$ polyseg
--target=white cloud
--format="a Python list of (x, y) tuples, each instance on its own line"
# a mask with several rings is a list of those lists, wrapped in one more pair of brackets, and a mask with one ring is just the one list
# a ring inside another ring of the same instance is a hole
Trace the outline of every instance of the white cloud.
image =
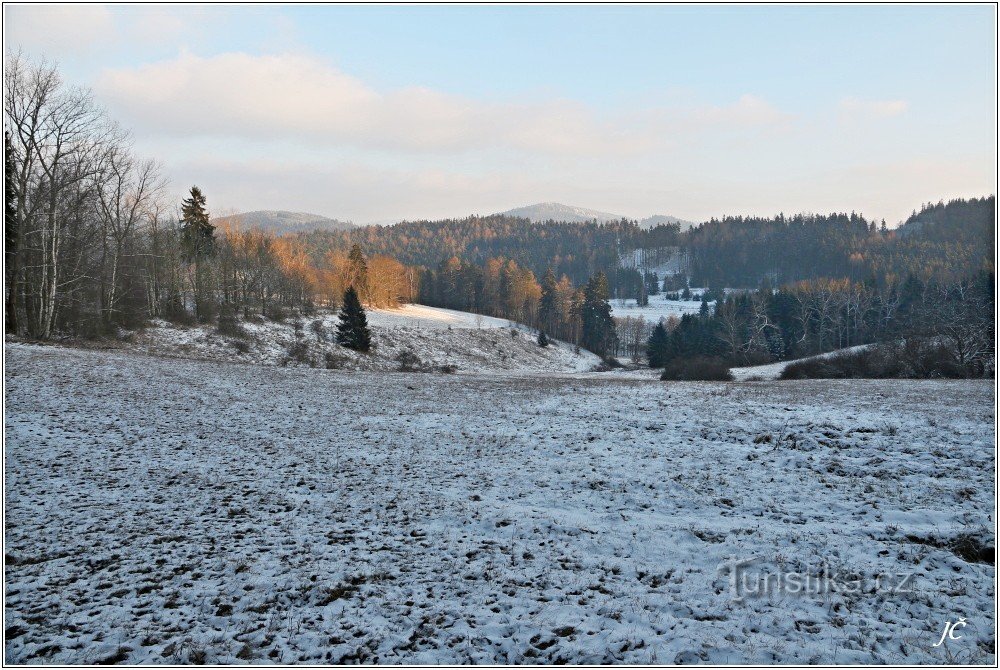
[(899, 116), (905, 113), (909, 107), (906, 100), (865, 100), (855, 97), (845, 97), (839, 101), (839, 110), (842, 115), (854, 117), (858, 116), (879, 119)]
[(734, 104), (727, 106), (715, 106), (707, 108), (698, 114), (704, 121), (722, 125), (739, 126), (762, 126), (774, 124), (782, 124), (792, 119), (791, 115), (782, 112), (760, 97), (749, 94), (744, 94)]
[(57, 56), (92, 50), (100, 46), (103, 38), (114, 32), (114, 18), (107, 6), (75, 4), (71, 5), (5, 5), (3, 9), (4, 19), (4, 41), (8, 45), (25, 49), (29, 52)]
[(553, 155), (580, 156), (623, 156), (660, 151), (669, 146), (674, 135), (707, 126), (743, 127), (782, 122), (788, 118), (761, 99), (747, 94), (730, 106), (682, 110), (649, 110), (647, 114), (600, 115), (577, 101), (557, 99), (525, 102), (487, 102), (422, 87), (409, 87), (383, 92), (315, 58), (299, 54), (258, 55), (227, 53), (205, 58), (185, 52), (174, 59), (128, 68), (106, 70), (97, 82), (97, 92), (130, 122), (155, 132), (180, 136), (199, 135), (236, 136), (254, 139), (290, 137), (314, 143), (414, 152), (452, 152), (498, 148)]

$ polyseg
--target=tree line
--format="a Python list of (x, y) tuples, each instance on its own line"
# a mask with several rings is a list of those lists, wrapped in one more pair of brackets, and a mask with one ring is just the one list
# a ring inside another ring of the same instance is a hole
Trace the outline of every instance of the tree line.
[(863, 344), (882, 343), (919, 343), (939, 359), (933, 363), (934, 374), (967, 377), (991, 376), (995, 369), (994, 273), (983, 270), (967, 278), (924, 280), (912, 273), (903, 281), (856, 282), (846, 278), (803, 280), (775, 290), (766, 285), (759, 290), (731, 293), (717, 303), (715, 311), (684, 315), (679, 321), (659, 323), (647, 341), (648, 362), (653, 367), (667, 367), (677, 360), (719, 359), (728, 366), (744, 366), (798, 358)]
[(623, 293), (617, 289), (625, 282), (633, 282), (632, 287), (641, 284), (641, 274), (620, 267), (619, 249), (672, 247), (678, 244), (680, 232), (677, 224), (663, 225), (643, 231), (635, 221), (569, 223), (552, 221), (541, 223), (504, 215), (492, 215), (433, 221), (406, 221), (390, 226), (370, 226), (342, 231), (317, 231), (295, 234), (318, 258), (334, 250), (345, 250), (357, 244), (370, 253), (390, 256), (409, 266), (435, 268), (452, 257), (481, 267), (494, 259), (511, 260), (541, 277), (550, 267), (558, 277), (567, 276), (575, 285), (582, 286), (599, 272), (604, 272), (612, 295)]
[[(669, 342), (656, 357), (720, 356), (735, 363), (786, 359), (937, 327), (934, 337), (958, 337), (946, 323), (972, 323), (968, 305), (981, 306), (983, 277), (993, 277), (995, 197), (927, 204), (896, 231), (854, 214), (714, 218), (682, 234), (676, 224), (644, 230), (628, 219), (610, 223), (538, 223), (501, 215), (278, 236), (212, 219), (207, 195), (195, 186), (181, 204), (168, 202), (159, 164), (132, 153), (129, 135), (95, 103), (89, 91), (65, 85), (54, 66), (8, 55), (4, 74), (5, 248), (5, 325), (7, 332), (41, 339), (61, 334), (91, 336), (139, 326), (150, 318), (209, 322), (221, 313), (280, 318), (285, 311), (341, 306), (346, 290), (353, 286), (361, 303), (381, 307), (412, 301), (511, 319), (604, 356), (640, 356), (651, 335)], [(660, 325), (638, 320), (612, 321), (609, 297), (646, 299), (661, 290), (688, 294), (691, 283), (706, 286), (718, 303), (715, 311)], [(663, 260), (687, 253), (691, 276), (660, 276), (621, 262), (638, 248), (645, 259)], [(724, 288), (759, 286), (759, 290), (728, 291)]]
[(926, 205), (895, 230), (855, 213), (847, 214), (779, 216), (771, 218), (737, 216), (711, 220), (687, 231), (680, 242), (689, 254), (692, 285), (714, 287), (755, 288), (764, 277), (777, 286), (802, 280), (825, 278), (847, 278), (855, 282), (873, 278), (879, 282), (914, 274), (926, 279), (930, 277), (953, 279), (992, 268), (995, 246), (993, 231), (995, 216), (995, 195), (984, 198), (962, 199)]
[(54, 66), (12, 54), (6, 57), (4, 77), (5, 332), (42, 339), (58, 334), (94, 336), (138, 326), (151, 318), (208, 322), (222, 312), (275, 316), (290, 308), (310, 312), (317, 304), (338, 307), (347, 288), (354, 285), (362, 301), (372, 305), (395, 305), (416, 295), (416, 272), (384, 254), (365, 257), (359, 247), (331, 250), (319, 258), (299, 240), (212, 223), (205, 193), (195, 186), (179, 208), (165, 199), (166, 183), (156, 162), (136, 156), (130, 149), (130, 136), (95, 103), (89, 90), (67, 86)]
[(481, 266), (452, 256), (433, 269), (423, 269), (420, 274), (418, 300), (423, 304), (505, 318), (534, 327), (546, 335), (579, 345), (603, 357), (614, 355), (617, 347), (617, 335), (609, 301), (610, 293), (607, 276), (600, 271), (577, 288), (566, 274), (558, 278), (553, 268), (547, 268), (540, 283), (533, 271), (510, 259), (489, 257)]

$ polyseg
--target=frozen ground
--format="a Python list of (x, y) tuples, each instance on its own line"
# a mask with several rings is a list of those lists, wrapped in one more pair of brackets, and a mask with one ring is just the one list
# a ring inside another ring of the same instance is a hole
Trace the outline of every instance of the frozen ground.
[[(674, 663), (994, 663), (994, 573), (975, 540), (994, 543), (994, 395), (990, 381), (822, 381), (742, 383), (664, 383), (587, 375), (521, 377), (361, 373), (159, 358), (135, 352), (6, 345), (5, 478), (6, 662), (11, 663), (328, 663)], [(849, 587), (821, 593), (734, 594), (725, 565), (752, 558), (754, 571), (821, 575), (824, 567)], [(905, 589), (875, 588), (876, 575), (913, 574)], [(935, 649), (946, 621), (966, 621), (957, 638)]]
[[(271, 365), (307, 366), (353, 370), (398, 370), (398, 354), (409, 350), (429, 369), (452, 366), (458, 374), (525, 374), (579, 372), (590, 370), (600, 363), (599, 357), (553, 339), (546, 348), (538, 347), (535, 331), (506, 320), (419, 305), (407, 305), (393, 310), (368, 310), (368, 318), (373, 337), (373, 351), (368, 354), (359, 354), (336, 344), (335, 335), (338, 318), (334, 311), (302, 319), (302, 331), (296, 336), (293, 318), (281, 323), (265, 320), (242, 322), (243, 336), (220, 333), (213, 325), (186, 327), (154, 320), (149, 328), (133, 334), (127, 341), (115, 346), (161, 356)], [(303, 347), (300, 357), (289, 356), (289, 348), (300, 340)], [(314, 320), (323, 324), (320, 334), (312, 330)]]

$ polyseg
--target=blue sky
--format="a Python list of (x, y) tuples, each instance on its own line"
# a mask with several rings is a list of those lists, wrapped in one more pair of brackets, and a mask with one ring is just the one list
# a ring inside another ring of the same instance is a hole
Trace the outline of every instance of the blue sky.
[(854, 210), (895, 223), (924, 201), (994, 192), (996, 178), (996, 9), (992, 6), (397, 6), (39, 7), (6, 5), (4, 45), (59, 61), (68, 80), (91, 87), (113, 115), (134, 131), (137, 150), (161, 160), (176, 192), (197, 181), (218, 210), (287, 209), (313, 212), (360, 222), (487, 213), (539, 201), (555, 201), (635, 216), (663, 213), (697, 220), (728, 213)]

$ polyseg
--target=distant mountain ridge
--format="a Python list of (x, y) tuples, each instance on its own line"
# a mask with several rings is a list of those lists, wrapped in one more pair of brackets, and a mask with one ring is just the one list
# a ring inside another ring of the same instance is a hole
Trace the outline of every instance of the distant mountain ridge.
[(284, 234), (302, 232), (310, 232), (315, 230), (328, 231), (339, 231), (355, 229), (355, 225), (351, 222), (342, 221), (315, 214), (280, 210), (259, 210), (250, 212), (216, 217), (211, 221), (215, 224), (231, 225), (242, 230), (257, 229), (280, 235)]
[[(536, 223), (552, 220), (561, 222), (582, 223), (593, 221), (600, 223), (614, 222), (630, 218), (625, 216), (606, 212), (552, 202), (546, 202), (533, 205), (515, 208), (501, 213), (508, 216), (526, 218)], [(677, 217), (666, 215), (653, 215), (639, 221), (639, 227), (644, 228), (650, 228), (659, 225), (677, 223), (684, 230), (698, 224)]]

